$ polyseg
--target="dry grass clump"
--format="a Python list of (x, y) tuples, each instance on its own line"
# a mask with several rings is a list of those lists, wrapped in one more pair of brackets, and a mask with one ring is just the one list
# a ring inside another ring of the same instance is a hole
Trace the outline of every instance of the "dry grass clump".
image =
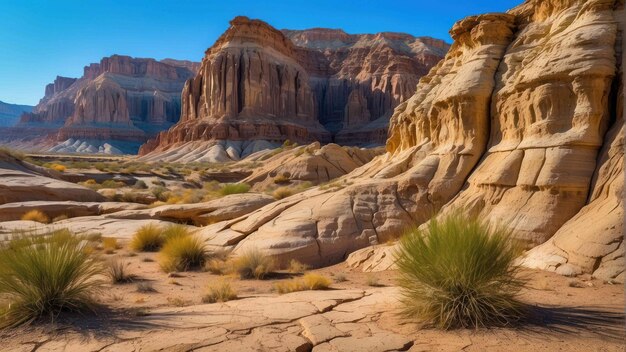
[(517, 299), (517, 295), (526, 282), (517, 278), (518, 267), (513, 264), (520, 251), (509, 241), (510, 233), (502, 228), (491, 228), (482, 221), (457, 214), (452, 214), (440, 220), (435, 218), (429, 222), (426, 230), (415, 230), (402, 239), (397, 257), (397, 263), (400, 275), (399, 284), (402, 290), (403, 315), (443, 329), (472, 327), (477, 328), (498, 325), (508, 325), (523, 318), (523, 306)]
[(298, 274), (303, 273), (310, 268), (309, 267), (308, 265), (302, 263), (295, 259), (291, 259), (288, 270), (291, 273)]
[(295, 193), (293, 189), (289, 187), (280, 187), (278, 188), (272, 192), (272, 196), (277, 200), (283, 199), (288, 197), (294, 194)]
[(67, 167), (61, 164), (53, 163), (48, 166), (49, 168), (59, 172), (65, 172)]
[(0, 293), (10, 301), (10, 306), (0, 310), (0, 327), (13, 327), (28, 323), (40, 318), (47, 318), (53, 321), (62, 311), (84, 311), (93, 310), (94, 306), (93, 294), (101, 287), (102, 282), (96, 278), (103, 270), (101, 263), (89, 255), (85, 248), (85, 241), (72, 235), (68, 230), (62, 230), (47, 236), (19, 238), (0, 248)]
[(232, 271), (237, 273), (241, 279), (262, 279), (274, 270), (274, 263), (272, 259), (266, 256), (258, 249), (254, 248), (248, 250), (232, 260), (231, 263), (232, 267)]
[(178, 224), (172, 224), (164, 228), (162, 234), (166, 241), (172, 238), (183, 237), (189, 236), (192, 234), (188, 227), (184, 225)]
[(302, 278), (298, 278), (282, 282), (276, 283), (274, 286), (277, 292), (281, 294), (299, 291), (310, 290), (321, 290), (328, 289), (331, 284), (331, 280), (321, 275), (313, 273), (306, 273)]
[(156, 290), (153, 285), (152, 282), (148, 281), (141, 281), (136, 284), (136, 291), (142, 293), (149, 293), (156, 292)]
[(237, 292), (231, 287), (230, 283), (224, 280), (222, 280), (219, 282), (208, 286), (206, 294), (202, 298), (202, 303), (207, 303), (226, 302), (232, 300), (237, 299)]
[(117, 249), (121, 248), (118, 243), (116, 238), (109, 237), (105, 237), (103, 238), (102, 239), (102, 246), (106, 254), (110, 254), (114, 253)]
[(290, 177), (289, 173), (283, 173), (278, 175), (273, 178), (273, 182), (276, 184), (282, 184), (289, 183), (290, 181)]
[(159, 264), (164, 272), (185, 271), (194, 268), (198, 268), (203, 266), (205, 262), (205, 255), (206, 253), (204, 243), (198, 238), (194, 236), (189, 235), (185, 236), (181, 236), (168, 238), (159, 253)]
[(107, 262), (106, 270), (106, 274), (109, 278), (113, 284), (118, 284), (131, 282), (135, 279), (135, 275), (129, 274), (127, 270), (129, 263), (123, 261), (118, 258), (113, 258)]
[(163, 230), (159, 226), (152, 224), (148, 224), (139, 228), (135, 233), (130, 243), (130, 247), (135, 251), (150, 252), (158, 251), (162, 247), (165, 242), (165, 238), (163, 234)]
[(38, 222), (46, 224), (50, 222), (49, 218), (46, 214), (39, 210), (35, 209), (36, 210), (31, 210), (25, 213), (21, 218), (21, 220), (32, 221)]

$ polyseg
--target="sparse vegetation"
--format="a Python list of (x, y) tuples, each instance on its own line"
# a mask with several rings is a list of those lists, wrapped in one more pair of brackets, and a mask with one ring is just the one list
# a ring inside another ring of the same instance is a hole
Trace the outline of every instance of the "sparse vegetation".
[(109, 237), (105, 237), (103, 238), (102, 239), (102, 245), (105, 253), (107, 254), (111, 254), (115, 252), (115, 250), (119, 249), (120, 247), (118, 243), (116, 238)]
[(207, 289), (207, 293), (202, 297), (202, 302), (207, 303), (226, 302), (232, 300), (237, 299), (237, 294), (235, 290), (231, 287), (230, 283), (224, 280), (222, 280), (214, 284), (209, 285)]
[(132, 282), (136, 276), (129, 274), (127, 270), (129, 263), (123, 261), (118, 258), (112, 258), (107, 262), (106, 273), (109, 278), (113, 284), (118, 284)]
[(50, 222), (49, 218), (46, 214), (39, 210), (35, 209), (36, 210), (31, 210), (25, 213), (21, 218), (21, 220), (29, 221), (33, 221), (46, 224)]
[(133, 250), (147, 252), (157, 251), (162, 247), (165, 242), (165, 237), (161, 228), (153, 224), (148, 224), (139, 228), (135, 233), (131, 241), (130, 246)]
[(348, 280), (345, 274), (341, 273), (337, 273), (334, 277), (335, 282), (339, 283), (343, 282), (348, 281)]
[(259, 250), (255, 248), (256, 249), (250, 249), (233, 259), (231, 264), (234, 272), (238, 273), (241, 279), (262, 279), (274, 269), (274, 264), (272, 259), (266, 256)]
[(162, 232), (163, 236), (166, 241), (173, 238), (183, 237), (190, 236), (191, 232), (187, 226), (179, 224), (171, 224), (173, 225), (168, 225)]
[(205, 265), (205, 270), (213, 274), (218, 275), (223, 275), (227, 272), (228, 268), (227, 264), (224, 260), (216, 259), (214, 258), (207, 261)]
[(301, 278), (297, 278), (277, 283), (274, 286), (277, 292), (281, 294), (292, 292), (308, 290), (322, 290), (330, 288), (331, 283), (330, 279), (318, 274), (312, 273), (307, 273)]
[(380, 283), (378, 278), (371, 274), (367, 276), (366, 280), (366, 284), (371, 287), (378, 287), (382, 286)]
[(148, 281), (141, 281), (136, 284), (136, 291), (142, 293), (149, 293), (156, 292), (156, 290), (153, 285), (152, 282)]
[(502, 228), (491, 228), (485, 223), (475, 218), (469, 218), (456, 213), (439, 220), (435, 218), (429, 222), (426, 230), (414, 230), (402, 239), (397, 259), (400, 275), (399, 284), (402, 290), (403, 315), (443, 329), (462, 327), (481, 327), (497, 325), (507, 325), (520, 319), (523, 315), (523, 306), (517, 299), (518, 292), (524, 285), (524, 281), (517, 278), (518, 267), (513, 263), (519, 252), (509, 239), (511, 234)]
[(280, 187), (278, 188), (272, 192), (272, 196), (277, 200), (283, 199), (288, 197), (294, 194), (294, 190), (292, 188), (286, 187)]
[(164, 272), (185, 271), (194, 268), (202, 267), (205, 262), (205, 250), (204, 245), (200, 239), (194, 236), (187, 235), (168, 238), (159, 253), (159, 264)]
[(62, 311), (88, 311), (94, 308), (93, 294), (99, 289), (102, 282), (95, 277), (104, 272), (102, 265), (88, 254), (84, 249), (84, 243), (81, 238), (75, 237), (65, 229), (50, 235), (15, 239), (0, 249), (0, 293), (6, 296), (11, 305), (0, 311), (0, 327), (13, 327), (28, 323), (39, 318), (47, 318), (53, 321)]
[(66, 166), (60, 164), (54, 163), (47, 166), (47, 167), (53, 170), (60, 172), (65, 172), (66, 170)]
[(276, 184), (285, 184), (290, 182), (290, 174), (285, 172), (276, 176), (273, 178), (273, 182)]

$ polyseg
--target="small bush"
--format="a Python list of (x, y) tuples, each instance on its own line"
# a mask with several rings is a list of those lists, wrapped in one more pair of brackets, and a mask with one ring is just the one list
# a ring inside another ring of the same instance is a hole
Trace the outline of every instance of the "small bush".
[(265, 255), (258, 249), (250, 249), (232, 260), (233, 271), (239, 274), (241, 279), (262, 279), (273, 270), (274, 266), (273, 260)]
[(135, 277), (134, 275), (128, 273), (127, 268), (129, 263), (123, 261), (118, 258), (114, 258), (108, 261), (106, 269), (106, 273), (109, 278), (113, 284), (127, 283), (133, 281)]
[(295, 259), (292, 259), (290, 262), (289, 269), (288, 269), (290, 273), (298, 274), (303, 273), (307, 270), (309, 269), (308, 265), (302, 263)]
[(143, 180), (137, 180), (135, 184), (134, 183), (133, 188), (140, 189), (146, 189), (148, 188), (146, 184)]
[(165, 238), (163, 234), (163, 231), (160, 227), (153, 224), (148, 224), (139, 228), (135, 233), (131, 241), (130, 246), (133, 250), (137, 251), (150, 252), (158, 251), (162, 247), (165, 242)]
[(408, 318), (416, 318), (428, 324), (445, 329), (460, 327), (482, 327), (496, 325), (507, 325), (521, 318), (523, 314), (522, 305), (517, 299), (517, 295), (525, 283), (516, 277), (518, 267), (513, 264), (520, 251), (509, 241), (510, 233), (502, 228), (491, 228), (485, 223), (475, 218), (468, 218), (458, 214), (452, 214), (440, 220), (434, 219), (429, 222), (426, 231), (415, 230), (402, 239), (397, 259), (400, 276), (399, 282), (402, 292), (403, 315)]
[(168, 225), (162, 232), (163, 236), (166, 241), (172, 238), (191, 236), (191, 232), (187, 226), (178, 224), (171, 224), (173, 225)]
[(126, 186), (126, 185), (124, 182), (112, 180), (104, 180), (106, 181), (102, 182), (102, 188), (120, 188)]
[(106, 237), (102, 239), (102, 245), (105, 252), (105, 253), (109, 254), (114, 253), (115, 250), (120, 248), (120, 246), (119, 246), (116, 238)]
[(173, 237), (168, 239), (159, 253), (159, 264), (165, 272), (184, 271), (193, 268), (203, 267), (205, 260), (205, 249), (204, 245), (200, 239), (194, 236), (182, 236), (180, 237)]
[(222, 187), (219, 191), (219, 194), (223, 196), (234, 194), (247, 193), (250, 189), (250, 185), (249, 185), (245, 183), (235, 183), (231, 184), (227, 184)]
[(382, 286), (380, 283), (378, 278), (373, 275), (369, 274), (371, 275), (368, 275), (366, 280), (366, 284), (371, 287), (378, 287)]
[(205, 266), (205, 270), (213, 274), (218, 275), (224, 275), (227, 271), (228, 269), (227, 264), (225, 261), (217, 259), (211, 259), (206, 262)]
[(47, 317), (52, 321), (63, 311), (79, 311), (93, 310), (94, 304), (92, 296), (101, 286), (102, 282), (95, 278), (103, 272), (103, 267), (84, 250), (84, 240), (74, 237), (67, 229), (48, 236), (15, 240), (0, 249), (0, 293), (6, 296), (10, 302), (9, 307), (0, 311), (0, 327), (13, 327), (27, 323), (39, 318)]
[(343, 282), (348, 281), (348, 280), (345, 274), (341, 273), (339, 273), (334, 276), (334, 278), (335, 282), (339, 283)]
[(39, 210), (31, 210), (24, 214), (21, 218), (21, 220), (26, 220), (38, 222), (46, 224), (50, 222), (49, 218), (46, 214)]
[(142, 293), (149, 293), (156, 292), (156, 289), (154, 289), (152, 282), (148, 281), (141, 281), (136, 284), (136, 291)]
[(65, 172), (66, 170), (66, 166), (59, 164), (54, 163), (56, 164), (50, 164), (49, 168), (59, 172)]
[(168, 193), (166, 188), (162, 186), (157, 186), (151, 189), (152, 194), (156, 197), (158, 201), (160, 201), (164, 202), (168, 200)]
[(288, 187), (278, 187), (272, 194), (272, 196), (277, 200), (283, 199), (288, 197), (294, 194), (294, 190)]
[(327, 289), (331, 286), (331, 281), (327, 278), (321, 275), (312, 273), (306, 273), (302, 278), (298, 278), (290, 280), (283, 282), (276, 283), (274, 287), (281, 294), (292, 292), (308, 290), (322, 290)]
[(282, 184), (289, 183), (290, 181), (290, 177), (289, 179), (288, 173), (284, 173), (274, 177), (273, 182), (276, 184)]
[(231, 286), (229, 282), (225, 281), (221, 281), (217, 283), (208, 286), (206, 294), (202, 298), (202, 303), (207, 303), (226, 302), (232, 300), (237, 299), (237, 294), (235, 290)]

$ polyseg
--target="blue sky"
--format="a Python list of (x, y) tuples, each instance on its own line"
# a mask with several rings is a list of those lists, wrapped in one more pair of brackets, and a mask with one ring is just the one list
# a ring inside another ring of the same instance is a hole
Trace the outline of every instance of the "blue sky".
[(85, 65), (113, 54), (122, 54), (136, 57), (173, 58), (200, 61), (205, 51), (228, 26), (228, 21), (238, 15), (262, 19), (277, 28), (302, 29), (314, 27), (342, 28), (349, 33), (371, 33), (383, 31), (404, 32), (419, 36), (431, 36), (451, 42), (448, 31), (455, 21), (469, 15), (490, 12), (502, 12), (522, 2), (522, 0), (414, 0), (410, 1), (338, 0), (290, 0), (278, 1), (226, 0), (220, 1), (170, 0), (0, 0), (0, 101), (35, 105), (43, 95), (45, 85), (58, 76), (80, 77)]

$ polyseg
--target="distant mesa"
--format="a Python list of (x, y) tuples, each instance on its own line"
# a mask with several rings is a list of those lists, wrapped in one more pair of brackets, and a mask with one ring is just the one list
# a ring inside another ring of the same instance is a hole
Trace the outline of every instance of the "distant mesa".
[(395, 107), (414, 94), (418, 82), (447, 52), (449, 45), (441, 40), (398, 33), (361, 34), (351, 35), (341, 30), (317, 28), (306, 30), (277, 30), (263, 21), (237, 17), (230, 22), (231, 26), (207, 51), (197, 75), (186, 83), (182, 95), (182, 110), (180, 122), (141, 147), (140, 154), (159, 153), (168, 150), (167, 156), (171, 159), (183, 157), (188, 149), (210, 149), (237, 141), (248, 144), (258, 141), (272, 145), (279, 145), (286, 140), (301, 143), (319, 141), (323, 143), (332, 142), (347, 145), (383, 145), (386, 139), (389, 119)]
[(13, 125), (18, 122), (19, 118), (22, 114), (32, 112), (34, 106), (13, 104), (7, 103), (0, 101), (0, 127), (9, 127)]

